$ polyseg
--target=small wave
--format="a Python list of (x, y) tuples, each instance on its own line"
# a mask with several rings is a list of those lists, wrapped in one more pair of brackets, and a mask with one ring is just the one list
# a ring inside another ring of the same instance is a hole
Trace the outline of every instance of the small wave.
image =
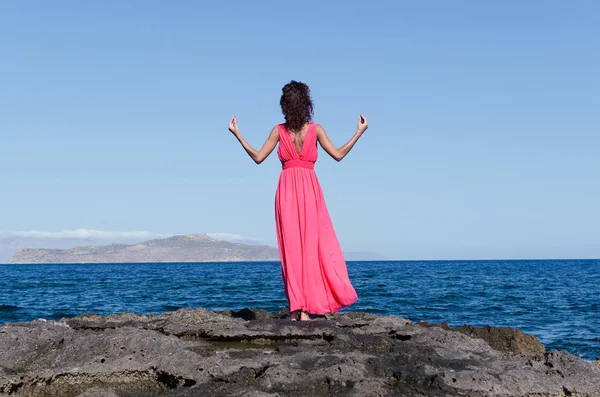
[(31, 321), (36, 321), (50, 324), (55, 325), (62, 327), (70, 328), (71, 327), (67, 324), (59, 321), (49, 320), (48, 320), (44, 318), (39, 318)]
[(10, 312), (14, 312), (22, 309), (21, 307), (12, 305), (0, 305), (0, 312), (6, 313)]
[(52, 315), (47, 319), (54, 320), (59, 320), (62, 318), (71, 318), (76, 316), (81, 313), (68, 312), (64, 311), (56, 311), (52, 313)]
[(232, 286), (226, 285), (222, 287), (221, 286), (220, 290), (226, 292), (241, 292), (244, 290), (238, 286)]
[(502, 307), (495, 305), (494, 306), (484, 307), (479, 308), (478, 311), (481, 312), (489, 312), (490, 310), (495, 311), (504, 311), (503, 307)]
[(441, 279), (446, 280), (458, 280), (463, 278), (463, 276), (444, 276), (446, 277), (442, 277)]
[(526, 300), (528, 299), (522, 296), (508, 295), (505, 299), (510, 301), (511, 300), (516, 300), (523, 301), (521, 300)]
[(444, 302), (450, 300), (460, 299), (464, 298), (464, 295), (453, 292), (450, 292), (446, 294), (434, 299), (435, 300), (439, 300)]
[(172, 305), (166, 304), (161, 306), (162, 309), (168, 311), (175, 311), (179, 309), (183, 308), (183, 306), (176, 305)]

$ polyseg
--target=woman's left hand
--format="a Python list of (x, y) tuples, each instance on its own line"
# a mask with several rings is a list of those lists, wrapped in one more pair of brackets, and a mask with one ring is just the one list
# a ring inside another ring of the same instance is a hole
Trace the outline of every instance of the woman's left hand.
[(357, 130), (361, 135), (368, 127), (368, 122), (366, 118), (361, 114), (359, 117), (357, 125)]

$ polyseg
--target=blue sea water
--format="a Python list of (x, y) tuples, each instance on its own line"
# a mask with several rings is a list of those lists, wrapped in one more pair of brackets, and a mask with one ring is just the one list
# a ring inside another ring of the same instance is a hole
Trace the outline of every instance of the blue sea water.
[[(596, 360), (600, 354), (600, 260), (494, 261), (404, 261), (348, 262), (348, 270), (360, 300), (346, 311), (367, 311), (372, 313), (400, 315), (415, 321), (444, 322), (457, 326), (465, 323), (475, 326), (491, 325), (516, 327), (536, 336), (550, 349), (566, 350), (587, 360)], [(255, 307), (277, 312), (286, 305), (281, 279), (280, 264), (273, 262), (247, 262), (239, 263), (99, 264), (40, 265), (0, 265), (0, 323), (32, 320), (42, 318), (55, 320), (90, 312), (106, 315), (119, 312), (160, 313), (186, 307), (219, 310)]]

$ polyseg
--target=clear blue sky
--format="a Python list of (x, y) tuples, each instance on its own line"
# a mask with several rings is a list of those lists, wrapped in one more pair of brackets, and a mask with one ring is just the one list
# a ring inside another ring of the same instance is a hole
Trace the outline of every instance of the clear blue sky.
[(315, 118), (339, 146), (353, 134), (358, 113), (368, 116), (371, 127), (346, 159), (338, 164), (322, 153), (316, 168), (344, 251), (376, 251), (396, 259), (600, 257), (600, 2), (586, 1), (263, 2), (129, 1), (21, 1), (0, 3), (0, 232), (94, 229), (104, 231), (145, 231), (168, 234), (214, 232), (235, 233), (275, 244), (273, 199), (280, 166), (275, 154), (257, 167), (226, 129), (230, 117), (237, 114), (243, 134), (254, 145), (260, 147), (273, 125), (282, 121), (278, 102), (282, 86), (293, 78), (310, 84), (315, 104)]

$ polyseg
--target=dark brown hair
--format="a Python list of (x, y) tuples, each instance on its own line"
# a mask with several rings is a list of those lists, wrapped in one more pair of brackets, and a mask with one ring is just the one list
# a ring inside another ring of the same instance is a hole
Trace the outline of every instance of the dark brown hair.
[(296, 132), (301, 130), (305, 123), (312, 121), (313, 111), (313, 104), (310, 95), (310, 89), (306, 84), (292, 80), (292, 81), (284, 86), (282, 90), (282, 95), (280, 101), (281, 109), (286, 121), (285, 125), (288, 130)]

